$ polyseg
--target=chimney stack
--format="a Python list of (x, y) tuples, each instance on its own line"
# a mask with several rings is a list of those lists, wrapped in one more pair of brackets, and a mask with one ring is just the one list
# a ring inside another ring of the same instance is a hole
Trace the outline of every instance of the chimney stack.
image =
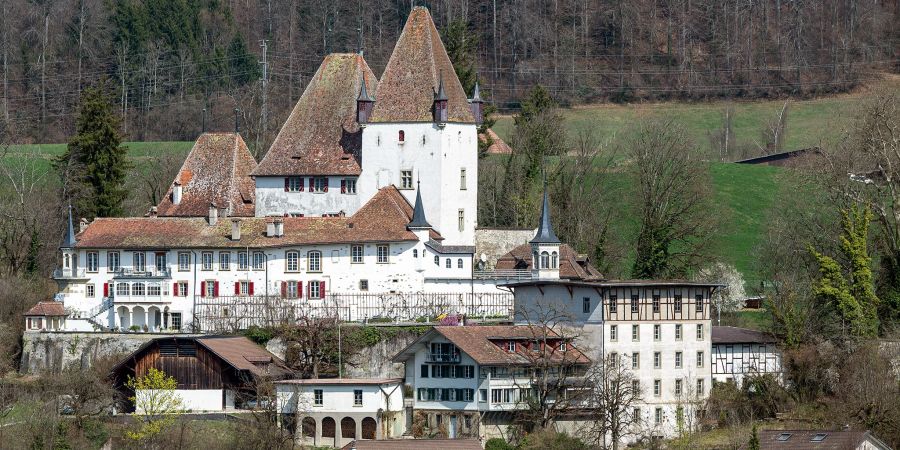
[(241, 230), (240, 226), (241, 224), (241, 220), (237, 218), (232, 218), (232, 222), (231, 241), (239, 241), (241, 238)]
[(174, 185), (173, 184), (172, 203), (175, 205), (180, 205), (182, 198), (182, 187), (180, 181), (175, 180)]
[(150, 217), (157, 217), (158, 215), (158, 210), (156, 206), (151, 206), (149, 209), (147, 216)]
[(284, 235), (284, 223), (283, 218), (279, 217), (276, 217), (274, 221), (275, 232), (275, 236), (280, 237)]
[(209, 207), (208, 222), (209, 226), (214, 226), (217, 224), (218, 218), (218, 210), (217, 206), (213, 203), (211, 203)]
[(276, 231), (274, 219), (273, 217), (267, 217), (266, 220), (266, 236), (268, 237), (272, 237), (276, 236)]
[(79, 233), (85, 231), (89, 224), (89, 221), (85, 218), (81, 218), (79, 224)]

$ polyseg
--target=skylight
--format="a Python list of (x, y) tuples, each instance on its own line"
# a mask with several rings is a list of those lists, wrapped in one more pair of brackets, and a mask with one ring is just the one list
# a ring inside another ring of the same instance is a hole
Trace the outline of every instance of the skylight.
[(781, 433), (777, 438), (776, 440), (778, 441), (782, 441), (783, 442), (788, 440), (792, 435), (791, 433)]
[(812, 443), (813, 442), (821, 442), (825, 440), (828, 434), (824, 433), (819, 433), (815, 435), (811, 438)]

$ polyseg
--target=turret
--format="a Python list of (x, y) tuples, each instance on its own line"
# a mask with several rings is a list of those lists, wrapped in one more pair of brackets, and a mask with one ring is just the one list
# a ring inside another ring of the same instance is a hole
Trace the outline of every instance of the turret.
[(365, 126), (368, 122), (371, 115), (375, 100), (368, 93), (364, 74), (361, 78), (361, 86), (357, 101), (357, 120), (360, 126)]
[(444, 86), (442, 72), (439, 79), (439, 85), (437, 91), (434, 95), (433, 112), (433, 119), (435, 123), (442, 127), (446, 124), (448, 116), (448, 98), (445, 91)]
[(532, 276), (535, 278), (546, 279), (559, 279), (559, 259), (561, 242), (555, 234), (553, 230), (550, 216), (549, 199), (545, 181), (544, 188), (542, 209), (539, 226), (535, 236), (530, 242), (532, 249)]
[(413, 251), (416, 258), (415, 266), (416, 270), (420, 272), (424, 270), (424, 266), (423, 262), (426, 255), (425, 243), (430, 240), (430, 232), (432, 227), (426, 220), (419, 181), (417, 184), (417, 193), (413, 211), (413, 215), (406, 228), (413, 232), (416, 236), (419, 242)]
[(68, 218), (66, 234), (60, 248), (62, 260), (61, 268), (53, 276), (58, 279), (66, 279), (75, 278), (78, 274), (77, 270), (78, 266), (77, 257), (77, 253), (75, 249), (76, 243), (72, 213), (72, 206), (68, 205)]
[(483, 122), (483, 101), (480, 95), (480, 87), (478, 81), (476, 80), (474, 88), (472, 97), (469, 101), (470, 109), (475, 119), (475, 123), (480, 126)]

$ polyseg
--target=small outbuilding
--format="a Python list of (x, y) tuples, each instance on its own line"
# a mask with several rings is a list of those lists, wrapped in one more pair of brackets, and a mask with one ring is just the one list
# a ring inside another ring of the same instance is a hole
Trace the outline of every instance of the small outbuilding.
[(781, 381), (782, 367), (781, 354), (777, 346), (777, 339), (772, 334), (750, 329), (727, 326), (713, 326), (712, 331), (712, 353), (713, 359), (712, 372), (713, 382), (734, 382), (740, 386), (746, 376), (756, 376), (770, 374), (774, 375)]
[(23, 314), (25, 319), (25, 331), (59, 331), (65, 329), (65, 321), (67, 314), (62, 302), (54, 301), (41, 301)]
[[(260, 381), (274, 381), (289, 378), (291, 373), (283, 361), (262, 347), (244, 337), (224, 336), (173, 336), (151, 340), (113, 367), (111, 375), (121, 398), (128, 399), (141, 395), (127, 388), (128, 379), (145, 376), (151, 367), (177, 379), (177, 393), (182, 401), (182, 408), (192, 412), (218, 412), (239, 409), (255, 409), (263, 406), (274, 399), (259, 393)], [(125, 411), (135, 411), (135, 405), (130, 401), (126, 401)]]
[[(877, 438), (870, 431), (843, 430), (839, 431), (819, 430), (758, 430), (759, 450), (892, 450), (887, 444)], [(746, 444), (741, 447), (742, 450), (748, 449), (750, 445)]]

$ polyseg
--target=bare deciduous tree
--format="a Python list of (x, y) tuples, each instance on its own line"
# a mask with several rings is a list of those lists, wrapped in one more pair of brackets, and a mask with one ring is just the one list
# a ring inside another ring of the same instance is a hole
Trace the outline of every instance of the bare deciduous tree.
[(617, 450), (621, 442), (632, 433), (641, 420), (640, 416), (634, 416), (633, 408), (642, 398), (642, 391), (632, 370), (626, 364), (624, 357), (614, 357), (610, 356), (594, 362), (586, 377), (591, 388), (586, 404), (586, 413), (587, 424), (580, 432), (585, 440), (599, 447)]

